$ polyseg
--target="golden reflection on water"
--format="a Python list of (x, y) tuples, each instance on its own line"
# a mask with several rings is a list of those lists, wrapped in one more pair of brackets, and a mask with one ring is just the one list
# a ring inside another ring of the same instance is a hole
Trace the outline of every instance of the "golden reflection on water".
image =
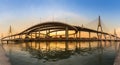
[(84, 56), (90, 56), (95, 53), (99, 60), (103, 57), (101, 56), (106, 53), (106, 49), (110, 54), (111, 50), (118, 50), (119, 44), (118, 42), (24, 42), (20, 43), (11, 43), (10, 45), (10, 43), (5, 46), (4, 45), (5, 49), (7, 49), (9, 55), (17, 57), (17, 55), (19, 59), (20, 58), (19, 55), (21, 56), (22, 54), (22, 56), (26, 55), (24, 56), (28, 55), (28, 56), (30, 55), (29, 59), (30, 57), (31, 59), (31, 56), (35, 58), (40, 59), (40, 60), (43, 59), (46, 61), (56, 61), (64, 59), (68, 59), (72, 57), (70, 56), (74, 56), (78, 55), (77, 57), (81, 56), (80, 57), (80, 58)]
[(25, 42), (27, 43), (23, 43), (22, 46), (25, 48), (30, 47), (34, 49), (39, 50), (39, 49), (42, 50), (64, 50), (66, 48), (69, 50), (75, 50), (77, 48), (96, 48), (100, 46), (102, 47), (106, 47), (113, 46), (111, 45), (115, 43), (110, 42), (112, 43), (108, 42), (103, 42), (99, 43), (93, 42)]

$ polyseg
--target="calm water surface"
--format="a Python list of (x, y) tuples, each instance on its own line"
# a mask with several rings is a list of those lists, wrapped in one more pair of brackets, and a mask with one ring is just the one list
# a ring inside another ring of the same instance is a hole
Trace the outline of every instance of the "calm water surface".
[(3, 44), (3, 48), (4, 46), (6, 53), (7, 51), (7, 54), (10, 58), (10, 60), (12, 64), (13, 65), (113, 65), (113, 64), (117, 50), (118, 50), (119, 42), (20, 42), (22, 43), (18, 42), (20, 43), (13, 43)]

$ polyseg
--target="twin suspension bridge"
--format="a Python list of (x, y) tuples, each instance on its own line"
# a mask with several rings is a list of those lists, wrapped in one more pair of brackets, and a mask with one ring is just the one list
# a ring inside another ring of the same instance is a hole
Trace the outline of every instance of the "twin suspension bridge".
[[(12, 33), (11, 29), (11, 25), (10, 28), (9, 35), (1, 38), (1, 41), (119, 41), (120, 39), (120, 37), (117, 36), (116, 31), (117, 30), (114, 30), (114, 34), (111, 34), (107, 32), (104, 32), (102, 27), (101, 22), (100, 16), (99, 15), (98, 21), (97, 30), (92, 29), (83, 27), (84, 26), (80, 26), (70, 25), (65, 23), (54, 21), (46, 22), (35, 25), (19, 33), (15, 34), (10, 34)], [(82, 32), (86, 32), (87, 38), (82, 37), (81, 31)], [(92, 37), (91, 33), (92, 35), (94, 32), (94, 35), (97, 35), (94, 37)]]

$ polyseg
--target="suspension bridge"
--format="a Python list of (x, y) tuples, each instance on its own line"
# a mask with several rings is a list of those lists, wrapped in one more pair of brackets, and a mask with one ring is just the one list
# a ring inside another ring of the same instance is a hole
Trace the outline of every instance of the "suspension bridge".
[[(11, 34), (12, 30), (11, 32), (11, 27), (10, 25), (9, 35), (1, 38), (2, 41), (119, 41), (120, 39), (120, 37), (117, 36), (116, 31), (117, 30), (114, 30), (114, 34), (111, 34), (107, 32), (104, 32), (102, 27), (100, 15), (98, 18), (98, 24), (96, 30), (88, 28), (86, 28), (82, 26), (69, 25), (69, 24), (56, 21), (53, 21), (41, 23), (28, 28), (28, 29), (25, 30), (19, 33), (15, 34)], [(87, 36), (87, 38), (80, 37), (82, 36), (81, 32), (86, 32)], [(92, 37), (91, 35), (93, 32), (95, 36), (96, 35), (97, 36)]]

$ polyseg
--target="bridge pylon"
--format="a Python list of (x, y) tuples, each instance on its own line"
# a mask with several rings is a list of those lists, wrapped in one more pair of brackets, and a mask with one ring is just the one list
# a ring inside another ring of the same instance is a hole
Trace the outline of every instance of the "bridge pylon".
[[(12, 28), (10, 24), (8, 35), (11, 36), (12, 34)], [(10, 40), (12, 37), (9, 37)]]
[(97, 35), (99, 40), (100, 39), (102, 38), (102, 34), (98, 32), (104, 32), (103, 31), (101, 23), (101, 19), (99, 15), (98, 19), (98, 23), (97, 32), (98, 30)]
[(114, 29), (114, 37), (115, 35), (114, 40), (118, 39), (117, 38), (117, 36), (116, 29)]

